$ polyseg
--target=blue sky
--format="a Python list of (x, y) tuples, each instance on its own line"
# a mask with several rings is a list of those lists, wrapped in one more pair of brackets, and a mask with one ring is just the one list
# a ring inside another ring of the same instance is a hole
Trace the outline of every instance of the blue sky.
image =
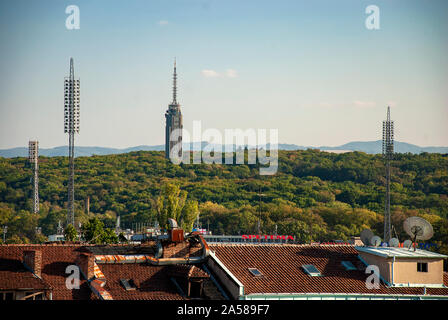
[[(74, 138), (76, 145), (113, 147), (164, 144), (164, 113), (171, 100), (172, 59), (177, 58), (178, 74), (178, 100), (182, 106), (185, 128), (191, 132), (193, 120), (201, 120), (203, 129), (214, 128), (223, 131), (227, 128), (279, 129), (279, 142), (311, 146), (338, 145), (351, 141), (367, 141), (381, 139), (381, 121), (385, 119), (387, 105), (391, 104), (391, 113), (396, 125), (396, 140), (422, 145), (448, 145), (448, 42), (445, 37), (448, 32), (448, 1), (400, 0), (378, 1), (336, 0), (320, 1), (191, 0), (173, 1), (117, 1), (5, 0), (0, 3), (0, 148), (26, 146), (29, 139), (38, 139), (44, 148), (67, 144), (68, 137), (63, 131), (63, 78), (68, 74), (70, 57), (74, 58), (76, 76), (81, 78), (81, 133)], [(372, 3), (380, 8), (380, 30), (367, 30), (365, 8)], [(77, 5), (80, 10), (80, 30), (68, 30), (65, 26), (67, 5)]]

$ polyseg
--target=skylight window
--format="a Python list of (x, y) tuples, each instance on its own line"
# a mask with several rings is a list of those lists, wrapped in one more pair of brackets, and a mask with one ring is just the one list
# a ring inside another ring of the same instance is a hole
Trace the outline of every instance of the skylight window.
[(313, 265), (302, 265), (302, 267), (306, 273), (307, 273), (311, 276), (322, 276), (322, 275), (318, 269)]
[(353, 263), (349, 261), (343, 261), (340, 263), (344, 266), (347, 271), (356, 270), (358, 269), (353, 265)]
[(259, 277), (263, 275), (257, 268), (248, 268), (249, 272), (251, 272), (253, 276)]
[(120, 279), (120, 281), (123, 286), (127, 291), (131, 290), (135, 290), (136, 288), (134, 281), (131, 279)]

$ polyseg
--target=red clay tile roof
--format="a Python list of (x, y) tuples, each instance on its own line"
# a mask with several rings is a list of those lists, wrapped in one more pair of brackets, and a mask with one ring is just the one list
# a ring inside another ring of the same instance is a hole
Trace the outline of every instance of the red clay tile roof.
[[(106, 279), (106, 284), (104, 287), (111, 295), (114, 300), (177, 300), (184, 299), (178, 292), (175, 285), (171, 281), (166, 269), (169, 266), (154, 266), (146, 264), (102, 264), (98, 266), (104, 274)], [(133, 279), (137, 290), (126, 291), (120, 282), (120, 279)]]
[[(66, 266), (75, 264), (76, 257), (79, 255), (80, 244), (69, 244), (64, 245), (60, 244), (51, 244), (35, 245), (0, 245), (0, 287), (6, 286), (19, 288), (26, 284), (28, 288), (34, 288), (39, 289), (42, 285), (42, 281), (31, 280), (33, 276), (31, 272), (23, 272), (23, 265), (22, 263), (23, 251), (37, 249), (42, 251), (42, 278), (45, 283), (53, 288), (52, 293), (52, 299), (56, 300), (89, 299), (97, 299), (92, 293), (86, 281), (80, 278), (80, 289), (71, 290), (66, 288), (65, 280), (68, 275), (65, 272)], [(7, 280), (8, 277), (12, 277), (12, 281)], [(5, 265), (1, 263), (6, 261)]]
[[(359, 266), (358, 254), (353, 246), (345, 245), (290, 245), (286, 244), (274, 245), (233, 244), (210, 244), (210, 250), (214, 251), (217, 257), (244, 286), (244, 294), (267, 293), (352, 293), (375, 294), (423, 294), (424, 288), (387, 287), (381, 282), (380, 289), (367, 289), (365, 282), (368, 275), (362, 270), (347, 271), (341, 264), (342, 261), (351, 261), (355, 266)], [(313, 264), (322, 273), (324, 277), (310, 277), (302, 268), (302, 264)], [(427, 294), (448, 295), (448, 288), (427, 288)], [(256, 268), (264, 275), (260, 277), (254, 277), (247, 268)], [(446, 283), (448, 279), (445, 272), (444, 277)]]
[(17, 260), (5, 258), (0, 258), (0, 290), (6, 290), (19, 289), (30, 288), (38, 290), (42, 290), (51, 289), (50, 285), (41, 279), (33, 275), (31, 271), (30, 271), (24, 267), (23, 263)]
[(184, 265), (181, 264), (177, 265), (172, 265), (167, 267), (167, 271), (169, 276), (179, 277), (190, 278), (209, 278), (209, 275), (198, 267), (193, 265)]

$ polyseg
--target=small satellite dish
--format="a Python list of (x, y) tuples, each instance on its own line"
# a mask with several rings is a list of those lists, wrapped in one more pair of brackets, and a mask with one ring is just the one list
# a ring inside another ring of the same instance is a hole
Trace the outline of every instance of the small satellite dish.
[(399, 245), (399, 240), (396, 238), (391, 238), (389, 242), (389, 246), (392, 247), (398, 247)]
[(405, 248), (409, 248), (408, 249), (412, 246), (412, 241), (408, 239), (409, 240), (405, 240), (403, 244), (404, 249)]
[(380, 246), (381, 244), (381, 238), (378, 236), (373, 236), (370, 240), (371, 245), (372, 245), (376, 247)]
[(360, 236), (361, 240), (365, 246), (369, 246), (371, 245), (370, 240), (374, 235), (372, 231), (368, 229), (364, 229), (361, 233)]
[[(414, 216), (415, 217), (410, 217), (405, 220), (403, 224), (403, 228), (408, 235), (412, 237), (412, 241), (414, 244), (416, 240), (427, 240), (431, 238), (434, 234), (432, 226), (428, 221), (422, 218)], [(414, 246), (414, 251), (416, 249)]]

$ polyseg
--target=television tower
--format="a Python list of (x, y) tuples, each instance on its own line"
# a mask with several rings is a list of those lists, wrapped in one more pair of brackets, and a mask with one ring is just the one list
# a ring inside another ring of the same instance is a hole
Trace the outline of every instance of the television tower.
[(382, 153), (386, 163), (386, 192), (385, 203), (384, 226), (384, 241), (388, 243), (391, 237), (391, 226), (390, 203), (390, 161), (392, 160), (394, 152), (394, 122), (390, 120), (390, 108), (388, 105), (387, 114), (387, 120), (383, 122), (383, 132), (382, 149)]
[(38, 213), (39, 211), (39, 200), (38, 181), (39, 183), (38, 174), (38, 141), (29, 141), (29, 161), (32, 165), (33, 171), (33, 213)]
[(73, 58), (70, 58), (70, 75), (64, 79), (64, 133), (69, 133), (69, 169), (68, 192), (67, 225), (71, 223), (74, 227), (74, 134), (79, 133), (80, 117), (80, 99), (79, 101), (80, 91), (79, 87), (80, 83), (79, 79), (74, 79), (74, 73)]
[[(171, 152), (174, 146), (179, 145), (179, 147), (177, 156), (180, 158), (182, 157), (182, 135), (183, 123), (182, 114), (180, 109), (180, 105), (177, 101), (177, 82), (176, 59), (174, 62), (173, 85), (173, 98), (172, 102), (169, 106), (165, 114), (166, 121), (165, 144), (165, 156), (167, 159), (171, 159)], [(171, 135), (174, 130), (180, 130), (179, 134), (176, 141), (171, 141)]]

